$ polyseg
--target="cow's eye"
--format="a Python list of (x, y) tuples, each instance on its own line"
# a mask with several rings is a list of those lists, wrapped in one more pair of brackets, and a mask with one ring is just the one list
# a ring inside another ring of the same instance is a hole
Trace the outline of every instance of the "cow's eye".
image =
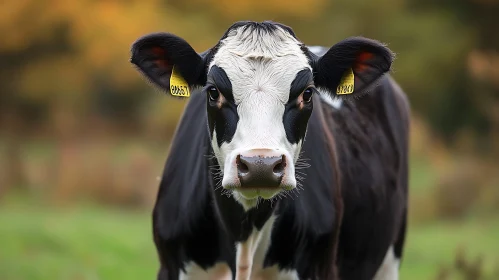
[(303, 101), (306, 103), (310, 103), (312, 99), (313, 91), (314, 91), (312, 87), (310, 87), (306, 89), (303, 93)]
[(208, 88), (208, 93), (210, 100), (215, 101), (219, 98), (219, 92), (217, 88), (213, 86), (212, 86)]

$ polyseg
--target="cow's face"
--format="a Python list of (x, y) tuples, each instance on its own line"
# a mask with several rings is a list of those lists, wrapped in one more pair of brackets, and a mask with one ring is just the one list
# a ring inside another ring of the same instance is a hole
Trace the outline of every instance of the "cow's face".
[(295, 189), (296, 183), (294, 165), (298, 160), (309, 117), (312, 111), (312, 96), (315, 90), (311, 65), (299, 42), (289, 31), (277, 26), (267, 29), (259, 28), (257, 24), (233, 28), (219, 44), (208, 66), (207, 82), (205, 89), (208, 96), (207, 108), (209, 126), (213, 150), (223, 172), (222, 186), (227, 189), (233, 189), (245, 199), (254, 199), (258, 197), (271, 198), (281, 191)]
[(291, 29), (283, 25), (272, 23), (241, 22), (232, 26), (215, 47), (199, 55), (181, 38), (166, 33), (152, 34), (139, 39), (132, 48), (132, 62), (154, 83), (169, 91), (173, 66), (191, 88), (202, 87), (201, 94), (207, 95), (207, 119), (212, 148), (220, 166), (222, 188), (233, 191), (234, 196), (245, 205), (250, 205), (260, 197), (269, 199), (284, 191), (293, 190), (297, 185), (295, 168), (306, 133), (308, 121), (313, 109), (313, 94), (326, 94), (334, 96), (341, 79), (345, 73), (354, 73), (355, 85), (349, 96), (363, 94), (389, 69), (392, 61), (392, 53), (378, 42), (362, 38), (350, 38), (335, 45), (320, 58), (311, 53), (295, 36)]

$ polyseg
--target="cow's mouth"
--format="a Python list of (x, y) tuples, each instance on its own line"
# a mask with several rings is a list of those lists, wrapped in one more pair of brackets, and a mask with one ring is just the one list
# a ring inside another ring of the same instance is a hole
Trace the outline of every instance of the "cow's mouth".
[(274, 197), (281, 191), (280, 188), (251, 188), (245, 189), (239, 188), (234, 191), (236, 191), (244, 198), (249, 200), (257, 198), (270, 199)]

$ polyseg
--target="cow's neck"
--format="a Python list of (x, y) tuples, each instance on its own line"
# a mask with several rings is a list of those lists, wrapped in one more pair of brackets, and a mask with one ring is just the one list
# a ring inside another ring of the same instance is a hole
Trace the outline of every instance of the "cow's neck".
[(259, 275), (265, 274), (267, 269), (264, 268), (265, 257), (270, 246), (271, 240), (271, 230), (276, 216), (272, 216), (266, 220), (263, 227), (259, 229), (255, 227), (252, 229), (248, 237), (245, 241), (237, 242), (236, 245), (236, 261), (235, 268), (236, 280), (247, 280), (256, 278), (260, 279)]
[(218, 189), (213, 192), (216, 208), (225, 228), (230, 236), (237, 242), (246, 241), (254, 228), (261, 230), (272, 215), (277, 203), (271, 204), (271, 202), (263, 199), (257, 206), (250, 209), (245, 210), (240, 203), (236, 201), (233, 197), (222, 194), (222, 190)]
[[(236, 273), (236, 280), (249, 280), (250, 276), (263, 271), (263, 265), (266, 253), (270, 245), (270, 239), (272, 226), (275, 219), (274, 212), (278, 206), (278, 202), (271, 203), (269, 200), (261, 200), (256, 207), (245, 209), (240, 202), (236, 201), (232, 196), (223, 195), (223, 189), (215, 187), (213, 193), (215, 204), (215, 209), (221, 218), (222, 223), (232, 242), (234, 242), (236, 249), (236, 257), (234, 266)], [(211, 181), (214, 182), (214, 177)]]

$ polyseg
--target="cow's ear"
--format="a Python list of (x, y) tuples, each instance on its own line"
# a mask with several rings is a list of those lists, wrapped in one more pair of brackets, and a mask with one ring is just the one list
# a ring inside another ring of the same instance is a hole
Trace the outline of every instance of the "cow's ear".
[(317, 87), (321, 87), (326, 89), (334, 95), (340, 96), (359, 96), (369, 91), (383, 75), (390, 71), (391, 65), (395, 55), (384, 45), (377, 41), (361, 37), (353, 37), (344, 40), (334, 45), (317, 61), (316, 68), (315, 83)]
[[(153, 33), (140, 38), (132, 45), (130, 62), (137, 66), (141, 73), (145, 76), (153, 83), (162, 89), (175, 95), (182, 95), (170, 91), (171, 82), (179, 85), (183, 85), (187, 84), (190, 88), (204, 85), (206, 81), (206, 69), (204, 59), (183, 39), (175, 35), (168, 33)], [(179, 91), (176, 87), (174, 91)]]

